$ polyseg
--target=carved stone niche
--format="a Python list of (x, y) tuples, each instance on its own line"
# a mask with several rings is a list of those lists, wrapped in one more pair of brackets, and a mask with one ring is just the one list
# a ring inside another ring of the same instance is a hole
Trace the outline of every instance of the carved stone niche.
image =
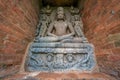
[[(53, 8), (49, 17), (50, 21), (52, 21), (50, 24), (47, 18), (39, 21), (42, 24), (40, 25), (39, 26), (39, 30), (37, 30), (37, 34), (38, 34), (35, 39), (29, 46), (26, 53), (25, 62), (24, 60), (25, 65), (23, 65), (26, 71), (43, 71), (41, 72), (51, 71), (55, 72), (58, 71), (63, 72), (61, 71), (67, 72), (65, 71), (70, 71), (89, 72), (94, 72), (92, 71), (96, 70), (96, 61), (94, 53), (94, 46), (87, 41), (82, 30), (81, 26), (83, 26), (83, 23), (82, 23), (76, 19), (72, 19), (76, 21), (71, 21), (75, 24), (72, 24), (69, 20), (71, 17), (77, 15), (70, 14), (70, 10), (67, 9), (62, 7), (58, 7), (60, 8), (54, 8), (54, 11)], [(45, 15), (47, 14), (41, 14), (41, 16)], [(70, 17), (66, 17), (66, 15), (68, 16)], [(80, 13), (76, 14), (79, 15), (79, 14)], [(66, 30), (69, 29), (69, 31)], [(55, 19), (53, 19), (54, 17)], [(56, 18), (57, 20), (55, 20)], [(57, 18), (56, 17), (57, 15)]]

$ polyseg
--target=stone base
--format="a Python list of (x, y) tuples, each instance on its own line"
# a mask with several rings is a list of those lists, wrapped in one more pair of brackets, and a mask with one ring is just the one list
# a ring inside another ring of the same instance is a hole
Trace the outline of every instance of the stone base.
[(116, 79), (110, 76), (103, 73), (79, 73), (75, 72), (63, 73), (45, 73), (34, 72), (30, 73), (20, 73), (6, 79), (4, 80), (116, 80)]
[(56, 42), (52, 43), (30, 43), (26, 51), (26, 53), (24, 59), (22, 68), (26, 71), (30, 71), (33, 72), (37, 71), (46, 72), (52, 71), (56, 72), (60, 71), (62, 72), (71, 71), (75, 70), (74, 71), (84, 72), (82, 71), (89, 72), (93, 72), (96, 68), (97, 63), (95, 57), (94, 52), (94, 48), (92, 44), (86, 43), (63, 43)]

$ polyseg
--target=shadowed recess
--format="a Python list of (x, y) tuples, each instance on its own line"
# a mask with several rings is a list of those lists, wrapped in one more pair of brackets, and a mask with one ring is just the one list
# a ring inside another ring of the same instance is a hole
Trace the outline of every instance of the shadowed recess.
[(79, 0), (42, 0), (43, 6), (45, 6), (49, 4), (51, 6), (72, 6), (70, 5), (77, 6), (78, 5), (78, 1), (81, 1)]

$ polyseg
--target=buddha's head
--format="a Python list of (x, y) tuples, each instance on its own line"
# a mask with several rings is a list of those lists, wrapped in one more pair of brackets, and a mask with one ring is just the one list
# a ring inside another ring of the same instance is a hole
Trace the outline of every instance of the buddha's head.
[(64, 20), (65, 18), (64, 8), (62, 7), (58, 7), (57, 12), (57, 20)]
[(58, 7), (57, 12), (62, 11), (64, 11), (64, 8), (62, 7)]

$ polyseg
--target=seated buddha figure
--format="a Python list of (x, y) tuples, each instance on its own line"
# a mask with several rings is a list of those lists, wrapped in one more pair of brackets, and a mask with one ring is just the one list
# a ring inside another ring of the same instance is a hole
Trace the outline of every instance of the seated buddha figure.
[[(49, 28), (48, 29), (48, 33), (47, 31), (48, 36), (57, 37), (60, 39), (72, 37), (75, 33), (73, 28), (71, 24), (69, 22), (65, 21), (65, 17), (64, 10), (63, 11), (62, 7), (59, 7), (57, 11), (57, 16), (56, 14), (57, 18), (56, 16), (57, 20), (50, 24)], [(71, 31), (69, 32), (71, 33), (67, 33), (67, 30)]]
[(56, 16), (56, 20), (52, 22), (48, 28), (47, 35), (46, 37), (41, 37), (40, 36), (39, 41), (44, 42), (81, 42), (83, 41), (79, 38), (74, 38), (75, 32), (73, 27), (71, 23), (65, 20), (65, 16), (64, 9), (61, 7), (60, 6), (57, 10)]

